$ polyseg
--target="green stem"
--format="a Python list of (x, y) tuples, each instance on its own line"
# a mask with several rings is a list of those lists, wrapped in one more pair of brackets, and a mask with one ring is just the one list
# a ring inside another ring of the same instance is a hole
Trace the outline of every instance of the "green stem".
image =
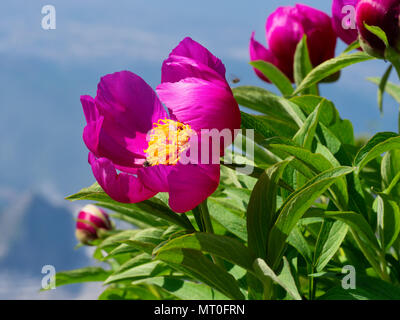
[[(207, 204), (207, 200), (203, 201), (198, 207), (200, 214), (202, 222), (202, 225), (204, 229), (203, 231), (212, 234), (214, 234), (214, 230), (212, 224), (210, 215)], [(213, 255), (211, 255), (212, 259), (214, 262), (216, 264), (223, 268), (224, 268), (224, 266), (223, 261), (219, 258)]]

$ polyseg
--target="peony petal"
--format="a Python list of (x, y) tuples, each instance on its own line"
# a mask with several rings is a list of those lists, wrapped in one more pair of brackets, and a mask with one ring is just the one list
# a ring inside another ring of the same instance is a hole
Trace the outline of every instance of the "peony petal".
[(329, 59), (334, 57), (336, 45), (337, 36), (332, 27), (332, 20), (326, 13), (311, 7), (302, 4), (298, 4), (294, 7), (297, 11), (296, 17), (303, 27), (304, 32), (307, 36), (307, 42), (310, 54), (310, 59), (314, 67)]
[[(226, 70), (224, 65), (221, 60), (216, 57), (206, 48), (190, 38), (186, 37), (187, 38), (183, 39), (175, 49), (173, 49), (169, 56), (170, 58), (174, 56), (179, 56), (189, 58), (195, 61), (200, 64), (207, 66), (215, 71), (223, 78), (225, 78)], [(174, 70), (171, 70), (167, 67), (163, 68), (163, 72), (162, 79), (166, 78), (173, 78), (175, 75), (168, 75), (169, 71), (170, 72), (174, 73)]]
[[(250, 56), (250, 60), (253, 61), (262, 60), (270, 63), (276, 66), (278, 66), (278, 61), (271, 51), (264, 47), (262, 44), (255, 40), (255, 32), (253, 32), (251, 36), (249, 50)], [(270, 82), (260, 71), (254, 68), (254, 70), (258, 77), (263, 80), (267, 82)]]
[(99, 158), (107, 158), (111, 160), (117, 169), (134, 174), (137, 168), (142, 166), (145, 159), (144, 151), (147, 147), (147, 132), (152, 129), (153, 122), (169, 117), (155, 93), (141, 78), (130, 72), (125, 71), (104, 76), (99, 84), (98, 95), (95, 100), (88, 96), (82, 96), (81, 101), (88, 124), (84, 130), (84, 140), (89, 150)]
[(191, 126), (195, 131), (200, 132), (201, 129), (216, 129), (220, 131), (227, 129), (232, 130), (240, 128), (240, 113), (238, 105), (229, 86), (221, 86), (212, 82), (194, 78), (190, 78), (174, 83), (163, 83), (157, 87), (157, 92), (161, 99), (177, 119), (182, 122)]
[(269, 48), (272, 52), (279, 62), (279, 68), (292, 79), (293, 70), (294, 54), (298, 43), (302, 38), (304, 31), (303, 27), (299, 21), (295, 17), (297, 14), (297, 9), (293, 7), (280, 7), (268, 17), (266, 25), (266, 35)]
[(206, 65), (200, 62), (190, 58), (181, 56), (177, 56), (172, 55), (168, 59), (164, 61), (162, 68), (162, 83), (167, 82), (177, 82), (183, 79), (188, 78), (198, 78), (210, 81), (222, 82), (222, 85), (224, 85), (226, 81), (218, 72)]
[(124, 133), (124, 136), (134, 138), (137, 132), (147, 134), (152, 128), (152, 124), (160, 119), (167, 118), (167, 114), (153, 89), (140, 77), (128, 71), (122, 71), (102, 77), (98, 87), (96, 99), (96, 105), (100, 112), (105, 118), (108, 126), (113, 130), (120, 129), (119, 134)]
[(169, 194), (169, 204), (172, 210), (179, 213), (183, 213), (191, 210), (207, 199), (210, 195), (214, 193), (219, 184), (220, 174), (220, 165), (185, 165), (177, 164), (168, 176), (168, 180), (170, 189)]
[(156, 192), (168, 192), (169, 190), (168, 182), (167, 177), (170, 172), (173, 168), (173, 166), (161, 165), (156, 165), (158, 166), (153, 166), (145, 168), (138, 170), (138, 177), (147, 188), (155, 191)]
[(80, 97), (80, 99), (83, 109), (86, 120), (87, 123), (94, 122), (98, 120), (100, 116), (98, 111), (95, 105), (95, 101), (91, 96), (85, 95)]
[(116, 201), (124, 203), (137, 203), (148, 199), (152, 197), (157, 193), (145, 187), (139, 178), (138, 178), (133, 175), (125, 173), (117, 173), (114, 165), (109, 159), (103, 158), (96, 159), (96, 158), (91, 152), (89, 155), (89, 162), (92, 167), (93, 173), (97, 181), (103, 189), (110, 197)]

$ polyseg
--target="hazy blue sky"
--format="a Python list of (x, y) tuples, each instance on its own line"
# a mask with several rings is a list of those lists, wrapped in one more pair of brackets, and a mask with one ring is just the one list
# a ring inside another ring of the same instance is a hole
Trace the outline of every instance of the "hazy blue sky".
[[(81, 94), (94, 94), (100, 76), (111, 72), (127, 69), (139, 74), (154, 87), (159, 83), (161, 62), (183, 37), (189, 36), (205, 45), (227, 65), (227, 76), (239, 76), (242, 80), (241, 84), (268, 86), (256, 78), (248, 64), (248, 40), (253, 29), (259, 41), (265, 42), (264, 24), (268, 14), (281, 5), (293, 5), (295, 1), (262, 0), (251, 1), (205, 0), (201, 1), (175, 0), (166, 1), (110, 0), (46, 0), (1, 0), (0, 8), (0, 192), (10, 189), (15, 190), (40, 189), (65, 195), (91, 183), (93, 179), (87, 160), (87, 151), (81, 139), (84, 121), (79, 100)], [(384, 71), (384, 62), (378, 61), (350, 67), (343, 72), (341, 82), (322, 86), (322, 94), (334, 101), (343, 118), (352, 119), (357, 134), (397, 130), (397, 104), (389, 98), (385, 100), (385, 116), (380, 117), (376, 104), (376, 88), (364, 80), (368, 76), (380, 76)], [(48, 4), (54, 5), (57, 11), (57, 30), (44, 31), (41, 27), (41, 7)], [(331, 1), (311, 1), (302, 2), (330, 13)], [(339, 41), (338, 52), (345, 46)]]

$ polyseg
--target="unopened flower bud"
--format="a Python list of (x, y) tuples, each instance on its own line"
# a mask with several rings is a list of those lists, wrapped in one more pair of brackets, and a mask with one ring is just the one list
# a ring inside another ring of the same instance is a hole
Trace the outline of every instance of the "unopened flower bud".
[(385, 58), (386, 46), (385, 42), (367, 28), (367, 26), (374, 27), (378, 27), (385, 32), (388, 44), (390, 48), (400, 52), (400, 27), (399, 23), (400, 7), (400, 0), (360, 0), (357, 5), (356, 12), (356, 20), (360, 38), (360, 42), (364, 50), (365, 51), (374, 56), (381, 58)]
[(82, 243), (86, 244), (90, 241), (97, 239), (100, 235), (104, 231), (112, 229), (112, 225), (108, 215), (104, 210), (93, 205), (89, 204), (82, 208), (77, 217), (76, 230), (75, 234), (77, 239)]

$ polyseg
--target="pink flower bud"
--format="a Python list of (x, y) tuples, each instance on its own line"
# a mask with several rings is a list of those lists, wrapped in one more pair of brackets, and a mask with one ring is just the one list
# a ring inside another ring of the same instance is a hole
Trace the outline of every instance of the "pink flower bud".
[(99, 237), (99, 233), (103, 230), (112, 230), (112, 225), (108, 215), (104, 210), (93, 205), (89, 204), (84, 207), (79, 213), (77, 218), (76, 229), (76, 238), (81, 242), (86, 244), (90, 241), (97, 239)]
[[(251, 38), (250, 45), (250, 61), (263, 60), (273, 64), (281, 70), (289, 79), (294, 80), (293, 71), (294, 57), (297, 46), (302, 37), (306, 34), (311, 63), (314, 67), (329, 59), (334, 57), (336, 42), (336, 35), (333, 29), (331, 18), (323, 12), (305, 5), (297, 4), (293, 7), (290, 6), (280, 7), (268, 17), (266, 25), (266, 35), (269, 48), (268, 49), (258, 42), (254, 40), (254, 32)], [(264, 77), (257, 73), (262, 80), (269, 80)]]
[(356, 20), (362, 46), (365, 51), (375, 56), (383, 58), (385, 55), (386, 46), (384, 42), (365, 27), (365, 23), (369, 26), (376, 26), (382, 29), (386, 34), (389, 46), (400, 52), (400, 28), (399, 24), (400, 6), (400, 0), (360, 0), (356, 8)]

